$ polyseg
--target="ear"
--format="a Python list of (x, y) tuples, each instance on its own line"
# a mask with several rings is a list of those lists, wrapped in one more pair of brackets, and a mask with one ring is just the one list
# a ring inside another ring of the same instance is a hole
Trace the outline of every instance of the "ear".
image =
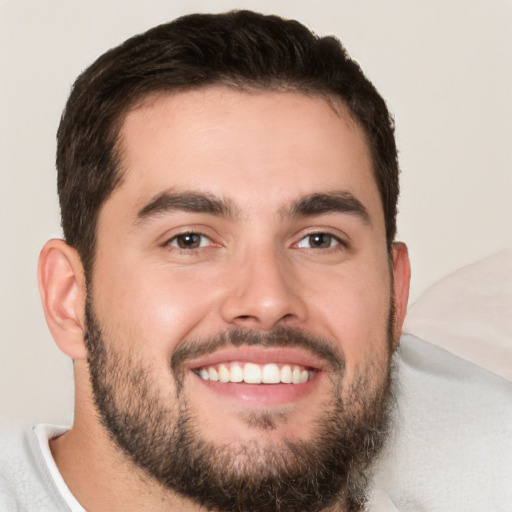
[(84, 310), (86, 293), (84, 273), (79, 254), (62, 240), (52, 239), (46, 243), (42, 250), (39, 258), (38, 273), (39, 288), (46, 320), (52, 335), (59, 349), (73, 359), (83, 359), (87, 356), (83, 337), (85, 323), (84, 318)]
[(409, 289), (411, 272), (407, 246), (403, 243), (399, 242), (393, 245), (393, 268), (394, 290), (395, 322), (395, 327), (394, 337), (396, 345), (398, 345), (403, 324), (406, 315), (409, 293)]

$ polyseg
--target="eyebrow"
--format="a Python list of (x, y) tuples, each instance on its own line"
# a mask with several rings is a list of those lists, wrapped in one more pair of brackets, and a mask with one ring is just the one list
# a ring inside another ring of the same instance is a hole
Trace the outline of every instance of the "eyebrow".
[(238, 215), (230, 200), (222, 199), (206, 193), (190, 192), (172, 192), (166, 191), (153, 198), (150, 202), (140, 209), (137, 215), (137, 222), (140, 222), (163, 213), (178, 211), (184, 211), (198, 213), (205, 213), (217, 216), (234, 218)]
[[(205, 213), (220, 217), (235, 218), (240, 214), (229, 199), (219, 198), (211, 194), (195, 192), (175, 192), (165, 191), (156, 196), (137, 213), (137, 223), (141, 222), (164, 213), (179, 211), (184, 211), (196, 213)], [(305, 196), (293, 202), (290, 208), (282, 209), (284, 217), (305, 217), (333, 213), (344, 213), (357, 216), (365, 223), (371, 225), (371, 218), (365, 206), (351, 193), (347, 191), (337, 191), (328, 193), (316, 193)]]
[(292, 217), (302, 216), (306, 217), (332, 213), (345, 213), (358, 217), (365, 223), (371, 225), (371, 219), (367, 209), (353, 194), (347, 191), (336, 191), (328, 193), (315, 193), (301, 198), (293, 203), (288, 215)]

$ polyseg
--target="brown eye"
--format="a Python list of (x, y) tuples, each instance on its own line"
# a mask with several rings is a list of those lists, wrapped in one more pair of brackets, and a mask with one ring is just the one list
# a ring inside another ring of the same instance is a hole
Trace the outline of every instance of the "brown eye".
[(331, 246), (332, 240), (332, 236), (325, 234), (320, 233), (318, 234), (314, 234), (309, 236), (309, 243), (312, 248), (327, 248)]
[(330, 234), (326, 233), (313, 233), (302, 238), (297, 245), (299, 248), (318, 249), (327, 249), (335, 246), (340, 244), (340, 240), (336, 237)]
[(210, 242), (209, 238), (204, 235), (197, 233), (186, 233), (175, 236), (168, 243), (169, 245), (181, 249), (195, 249), (207, 246)]

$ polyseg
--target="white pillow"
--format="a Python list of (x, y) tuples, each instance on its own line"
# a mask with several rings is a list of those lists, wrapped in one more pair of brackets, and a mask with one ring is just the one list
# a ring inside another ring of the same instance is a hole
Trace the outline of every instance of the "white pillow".
[(498, 253), (457, 271), (441, 280), (426, 291), (409, 309), (404, 327), (404, 333), (413, 335), (446, 349), (454, 354), (509, 380), (512, 381), (512, 250), (508, 249)]

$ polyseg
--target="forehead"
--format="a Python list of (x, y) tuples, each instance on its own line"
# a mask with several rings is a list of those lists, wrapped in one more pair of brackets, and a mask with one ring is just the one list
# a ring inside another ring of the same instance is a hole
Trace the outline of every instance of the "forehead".
[(375, 216), (381, 213), (380, 199), (372, 170), (372, 162), (365, 135), (343, 104), (323, 97), (294, 92), (242, 91), (217, 86), (169, 94), (153, 94), (127, 113), (120, 134), (121, 164), (123, 175), (122, 185), (112, 195), (122, 194), (136, 209), (150, 198), (166, 190), (197, 190), (232, 199), (238, 204), (258, 208), (281, 208), (301, 195), (332, 190), (347, 190), (368, 202), (367, 207), (376, 209)]

